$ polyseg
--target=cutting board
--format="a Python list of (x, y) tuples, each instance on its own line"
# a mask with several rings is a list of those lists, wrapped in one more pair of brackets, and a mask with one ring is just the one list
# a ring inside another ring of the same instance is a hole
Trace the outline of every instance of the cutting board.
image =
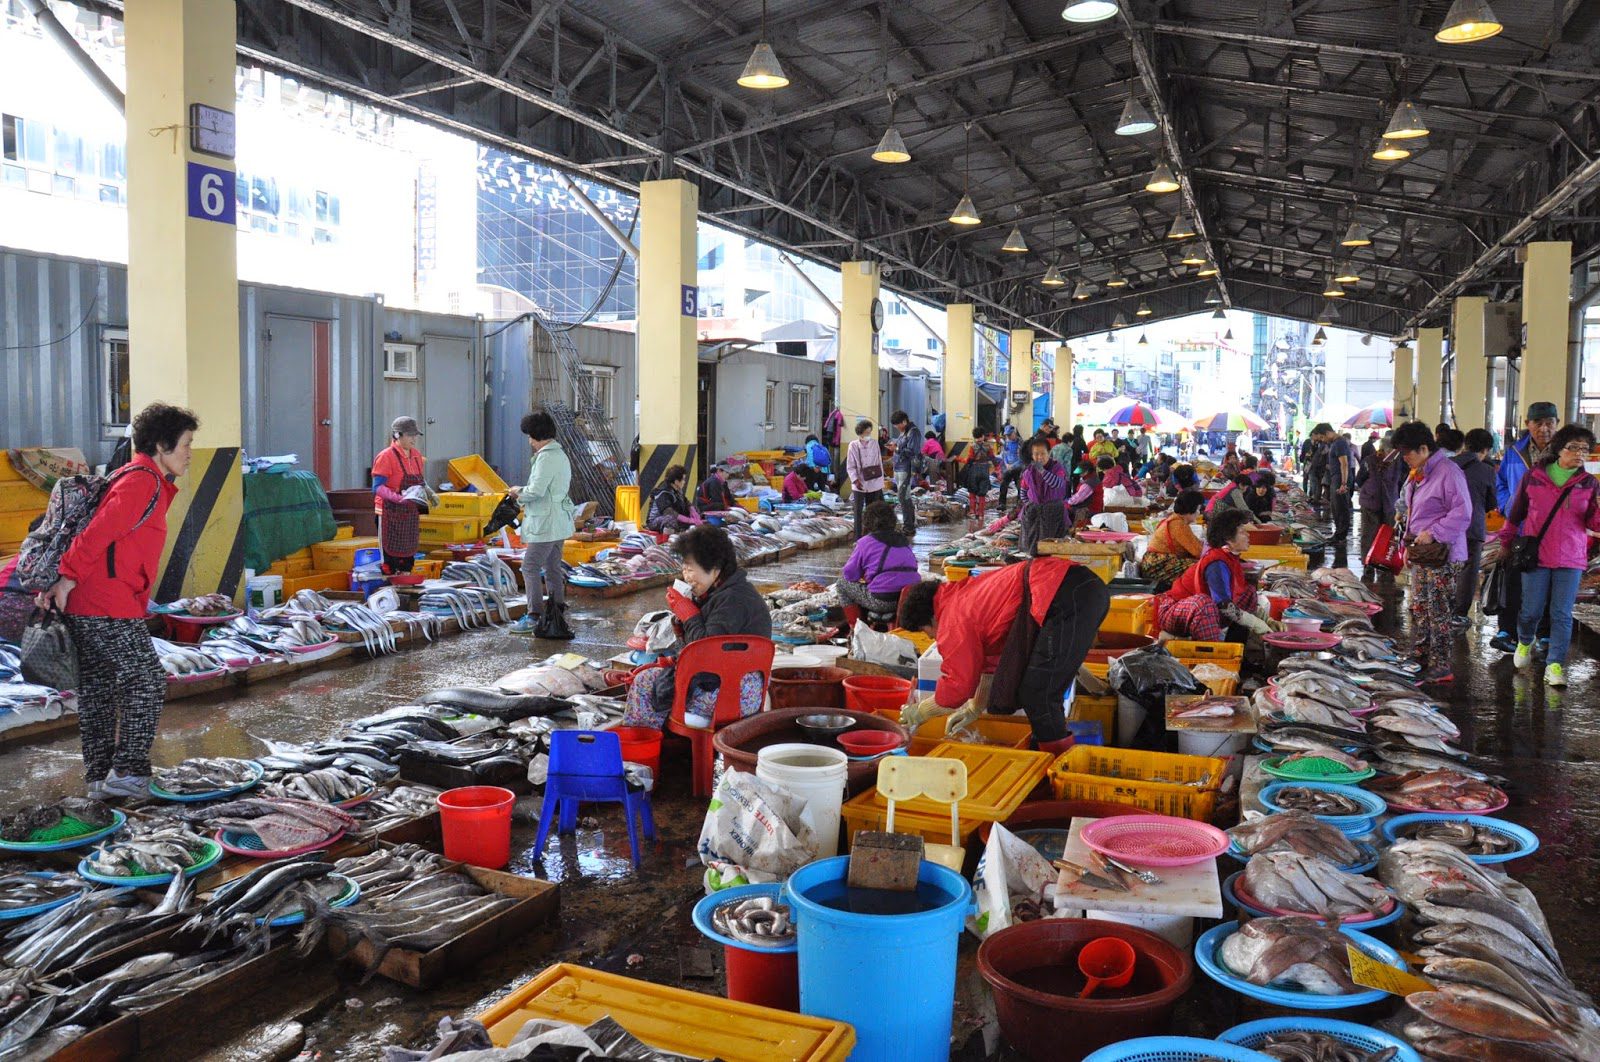
[[(1223, 908), (1216, 858), (1187, 866), (1149, 868), (1163, 879), (1159, 885), (1139, 884), (1134, 891), (1124, 892), (1097, 889), (1079, 884), (1055, 894), (1057, 907), (1125, 913), (1212, 918), (1222, 918)], [(1083, 866), (1090, 866), (1089, 857), (1091, 851), (1081, 838), (1081, 830), (1098, 819), (1076, 816), (1071, 822), (1064, 858)]]

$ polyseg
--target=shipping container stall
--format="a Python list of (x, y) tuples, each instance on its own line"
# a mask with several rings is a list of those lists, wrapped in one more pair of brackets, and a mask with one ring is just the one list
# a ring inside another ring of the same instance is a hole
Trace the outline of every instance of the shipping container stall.
[(715, 359), (715, 435), (708, 443), (713, 461), (733, 453), (801, 446), (807, 435), (819, 433), (823, 416), (824, 364), (799, 357), (747, 349), (718, 355), (702, 352), (702, 360)]

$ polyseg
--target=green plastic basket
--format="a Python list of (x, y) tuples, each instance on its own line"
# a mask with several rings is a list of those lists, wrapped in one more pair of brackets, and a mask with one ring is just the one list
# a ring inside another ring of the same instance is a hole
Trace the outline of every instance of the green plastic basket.
[(95, 832), (103, 827), (92, 825), (72, 816), (64, 816), (60, 822), (52, 827), (36, 829), (30, 833), (27, 839), (27, 843), (48, 843), (71, 839)]
[(1283, 765), (1284, 756), (1268, 758), (1262, 762), (1262, 768), (1269, 774), (1282, 780), (1347, 784), (1365, 780), (1376, 775), (1375, 769), (1370, 768), (1360, 771), (1350, 771), (1344, 764), (1332, 759), (1316, 756), (1300, 759), (1289, 765)]

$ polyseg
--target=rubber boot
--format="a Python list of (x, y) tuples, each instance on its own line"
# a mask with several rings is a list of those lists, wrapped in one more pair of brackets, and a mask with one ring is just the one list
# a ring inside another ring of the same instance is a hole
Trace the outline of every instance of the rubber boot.
[(1074, 746), (1075, 738), (1070, 735), (1061, 739), (1038, 743), (1038, 750), (1055, 755), (1063, 754)]
[(538, 638), (549, 640), (570, 640), (575, 638), (575, 633), (568, 624), (565, 618), (565, 604), (557, 605), (552, 602), (547, 604), (544, 614), (544, 622), (534, 635)]
[(855, 605), (844, 605), (843, 612), (848, 629), (852, 630), (856, 624), (862, 617), (862, 611), (860, 607)]

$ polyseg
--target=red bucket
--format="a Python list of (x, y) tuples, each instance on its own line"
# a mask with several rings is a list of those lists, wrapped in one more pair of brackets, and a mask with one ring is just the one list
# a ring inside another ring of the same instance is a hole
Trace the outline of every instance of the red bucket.
[(499, 869), (509, 863), (512, 813), (515, 796), (510, 790), (491, 786), (468, 786), (445, 791), (436, 798), (441, 817), (441, 828), (445, 858), (491, 869)]
[(911, 680), (888, 676), (854, 676), (844, 679), (845, 702), (844, 707), (851, 710), (871, 711), (903, 708), (914, 685)]
[(622, 760), (639, 764), (649, 768), (654, 776), (659, 778), (663, 733), (660, 729), (648, 727), (618, 727), (613, 731), (618, 735), (621, 745)]
[(732, 887), (707, 896), (697, 902), (692, 912), (692, 919), (699, 930), (712, 941), (723, 945), (726, 977), (726, 997), (731, 1000), (798, 1013), (800, 1008), (797, 946), (793, 942), (778, 948), (761, 948), (741, 943), (717, 931), (712, 924), (712, 911), (721, 904), (759, 896), (779, 899), (782, 886), (777, 884), (758, 884)]
[(1278, 595), (1265, 595), (1269, 605), (1269, 615), (1271, 619), (1278, 620), (1282, 618), (1283, 614), (1292, 603), (1294, 599)]

